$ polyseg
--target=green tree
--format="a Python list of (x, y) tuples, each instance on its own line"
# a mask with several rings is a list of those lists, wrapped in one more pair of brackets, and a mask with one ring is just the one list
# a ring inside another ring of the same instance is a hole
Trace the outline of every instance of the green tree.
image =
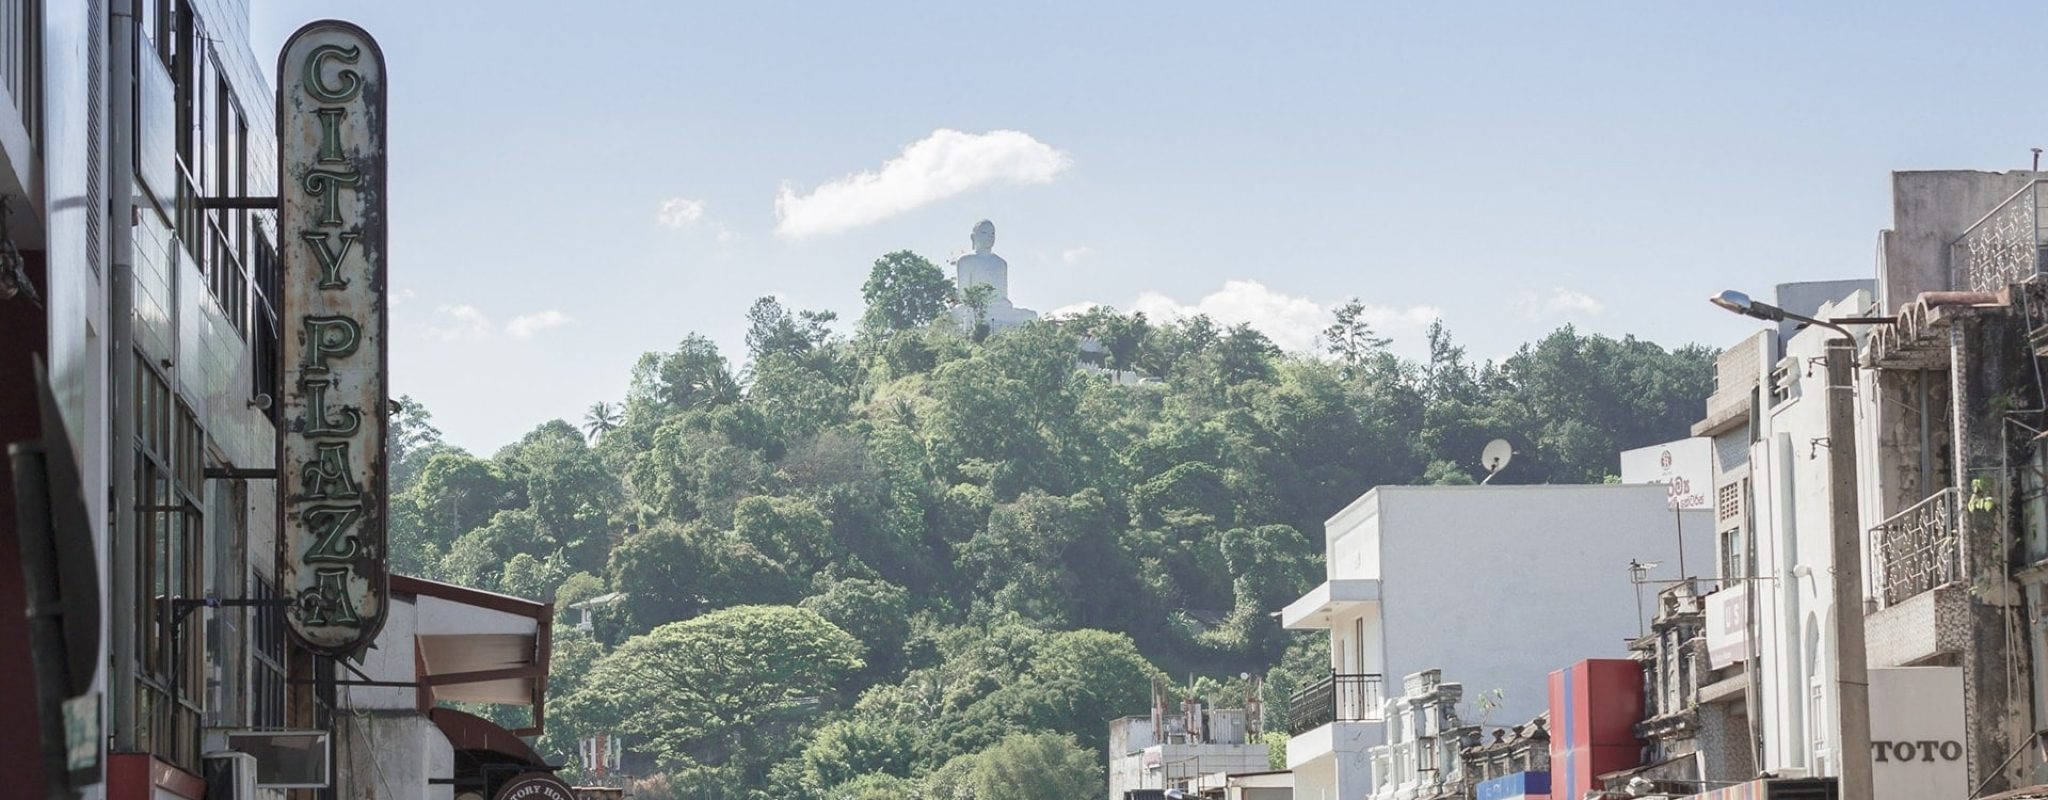
[(649, 353), (642, 356), (632, 372), (627, 404), (629, 425), (635, 412), (643, 414), (652, 413), (657, 421), (668, 413), (716, 406), (737, 401), (741, 394), (738, 382), (716, 344), (706, 337), (693, 333), (683, 340), (673, 352), (665, 354)]
[(751, 360), (757, 364), (773, 354), (800, 358), (823, 346), (831, 337), (830, 323), (838, 317), (831, 311), (800, 311), (793, 313), (772, 296), (765, 296), (756, 300), (747, 312), (748, 326), (745, 338)]
[(955, 291), (952, 281), (932, 262), (908, 250), (898, 250), (876, 259), (861, 290), (867, 309), (863, 319), (864, 324), (894, 331), (911, 329), (928, 323), (947, 311)]
[(831, 582), (825, 590), (803, 600), (800, 605), (817, 613), (862, 641), (865, 645), (864, 658), (875, 675), (885, 674), (900, 662), (901, 651), (909, 636), (911, 599), (907, 590), (900, 586), (883, 581), (860, 578), (850, 578)]
[(986, 529), (961, 547), (957, 557), (961, 570), (973, 578), (977, 596), (985, 599), (993, 611), (1019, 614), (1025, 619), (1057, 627), (1107, 623), (1121, 606), (1115, 598), (1087, 590), (1122, 573), (1123, 559), (1115, 544), (1114, 529), (1103, 497), (1091, 488), (1071, 497), (1058, 497), (1034, 491), (992, 510)]
[(621, 501), (621, 491), (617, 479), (611, 474), (577, 429), (562, 420), (553, 420), (526, 434), (520, 441), (502, 450), (496, 460), (507, 478), (521, 484), (527, 504), (550, 539), (563, 549), (571, 569), (596, 570), (603, 566), (609, 544), (608, 518)]
[(995, 295), (995, 288), (987, 283), (968, 287), (958, 292), (958, 304), (970, 309), (973, 322), (970, 336), (971, 340), (977, 343), (984, 341), (991, 332), (988, 311)]
[(701, 534), (672, 521), (664, 521), (627, 536), (611, 554), (609, 568), (612, 584), (627, 595), (626, 611), (637, 628), (644, 630), (663, 623), (687, 618), (702, 612), (705, 606), (703, 578), (713, 569), (711, 556), (706, 553)]
[(414, 492), (421, 524), (433, 539), (447, 543), (462, 534), (484, 524), (500, 511), (516, 508), (523, 504), (518, 485), (509, 479), (497, 465), (458, 450), (436, 452), (420, 470), (416, 484), (408, 490)]
[(432, 424), (432, 416), (424, 406), (409, 395), (401, 395), (393, 404), (392, 411), (388, 418), (386, 459), (391, 465), (390, 490), (395, 493), (403, 491), (410, 486), (418, 471), (435, 451), (447, 447), (442, 442), (442, 432)]
[(1068, 738), (1050, 733), (1015, 733), (980, 752), (956, 758), (932, 774), (926, 797), (932, 800), (1044, 800), (1048, 798), (1082, 798), (1098, 794), (1105, 779), (1103, 769), (1093, 753)]
[(581, 688), (565, 700), (566, 713), (613, 720), (633, 751), (649, 754), (664, 771), (679, 772), (705, 769), (736, 781), (739, 786), (764, 787), (770, 766), (793, 753), (820, 708), (834, 702), (833, 690), (843, 678), (862, 667), (859, 642), (812, 611), (787, 606), (742, 606), (717, 611), (695, 619), (662, 625), (631, 639), (596, 661)]
[(826, 723), (813, 732), (800, 757), (800, 782), (807, 791), (815, 792), (852, 783), (863, 776), (876, 774), (909, 777), (914, 763), (915, 730), (907, 724), (889, 719), (857, 718)]
[(1322, 336), (1326, 350), (1348, 368), (1359, 368), (1383, 352), (1390, 341), (1376, 335), (1366, 317), (1366, 307), (1355, 297), (1335, 309), (1333, 324), (1323, 330)]
[(584, 429), (588, 437), (593, 440), (619, 427), (623, 420), (623, 412), (620, 406), (604, 401), (600, 401), (593, 404), (585, 414)]
[(885, 774), (864, 775), (826, 790), (822, 795), (827, 800), (901, 800), (920, 796), (923, 788), (917, 781)]

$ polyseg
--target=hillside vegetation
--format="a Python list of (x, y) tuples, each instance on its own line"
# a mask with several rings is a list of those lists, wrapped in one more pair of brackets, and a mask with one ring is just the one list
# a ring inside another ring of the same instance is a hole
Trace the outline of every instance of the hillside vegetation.
[[(1283, 354), (1260, 332), (1199, 317), (1161, 322), (1106, 309), (996, 333), (951, 322), (952, 285), (926, 260), (903, 251), (876, 261), (853, 335), (834, 335), (832, 313), (788, 309), (766, 297), (751, 307), (742, 368), (697, 334), (639, 360), (623, 403), (598, 403), (584, 421), (549, 421), (489, 457), (442, 444), (426, 410), (408, 400), (393, 427), (392, 565), (395, 570), (557, 603), (545, 754), (574, 763), (576, 737), (605, 730), (622, 741), (644, 797), (1036, 798), (1099, 795), (1107, 719), (1147, 712), (1155, 680), (1235, 708), (1245, 700), (1240, 673), (1265, 674), (1271, 731), (1293, 686), (1322, 669), (1320, 645), (1294, 644), (1269, 615), (1321, 579), (1321, 520), (1376, 484), (1472, 483), (1481, 445), (1496, 436), (1515, 443), (1518, 458), (1499, 483), (1601, 482), (1619, 450), (1683, 436), (1712, 386), (1712, 351), (1557, 330), (1498, 363), (1473, 364), (1440, 325), (1429, 330), (1426, 360), (1395, 358), (1355, 302), (1340, 310), (1320, 353)], [(570, 626), (569, 604), (620, 591), (587, 635)], [(516, 720), (526, 710), (483, 709)]]

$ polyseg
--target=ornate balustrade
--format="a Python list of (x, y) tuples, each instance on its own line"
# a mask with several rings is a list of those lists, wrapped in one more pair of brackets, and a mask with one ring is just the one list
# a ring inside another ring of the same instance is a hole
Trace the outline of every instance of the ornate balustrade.
[(1871, 530), (1876, 571), (1873, 577), (1880, 603), (1887, 607), (1956, 580), (1959, 574), (1960, 540), (1959, 510), (1962, 502), (1959, 490), (1949, 487), (1890, 517)]

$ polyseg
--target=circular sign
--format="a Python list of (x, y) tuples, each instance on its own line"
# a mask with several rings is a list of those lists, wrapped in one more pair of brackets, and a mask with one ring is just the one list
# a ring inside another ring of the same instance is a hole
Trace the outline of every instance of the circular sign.
[(541, 772), (521, 773), (502, 785), (492, 800), (577, 800), (569, 786), (551, 773)]

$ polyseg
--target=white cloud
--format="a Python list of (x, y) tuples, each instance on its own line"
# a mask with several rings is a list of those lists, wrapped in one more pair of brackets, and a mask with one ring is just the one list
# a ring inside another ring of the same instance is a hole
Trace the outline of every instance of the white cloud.
[(1061, 253), (1061, 258), (1065, 263), (1072, 264), (1077, 263), (1092, 254), (1092, 248), (1085, 245), (1072, 248), (1066, 250)]
[(1604, 313), (1605, 304), (1588, 294), (1556, 286), (1549, 294), (1540, 296), (1533, 292), (1525, 293), (1522, 304), (1527, 317), (1533, 320), (1571, 315), (1592, 316)]
[(1104, 304), (1096, 301), (1082, 301), (1058, 307), (1052, 310), (1045, 315), (1047, 319), (1053, 319), (1081, 314)]
[(656, 212), (656, 222), (660, 227), (676, 230), (687, 229), (699, 222), (704, 216), (705, 204), (702, 200), (680, 197), (673, 197), (662, 202)]
[(923, 139), (906, 146), (900, 155), (885, 162), (879, 169), (850, 174), (803, 193), (786, 182), (776, 196), (777, 234), (789, 238), (836, 233), (864, 226), (922, 206), (980, 188), (1003, 183), (1034, 184), (1049, 182), (1074, 164), (1070, 156), (1022, 132), (1004, 129), (976, 135), (949, 129), (939, 129)]
[(436, 310), (443, 319), (441, 324), (428, 326), (428, 334), (445, 341), (455, 341), (467, 339), (483, 339), (492, 332), (492, 323), (480, 309), (468, 304), (440, 305)]
[(556, 309), (547, 309), (542, 311), (513, 318), (506, 326), (506, 332), (515, 338), (524, 339), (529, 338), (535, 333), (544, 329), (563, 326), (574, 322), (573, 318)]
[(470, 304), (438, 305), (436, 322), (428, 325), (426, 331), (429, 336), (444, 341), (483, 341), (500, 332), (518, 339), (526, 339), (545, 329), (563, 326), (574, 322), (573, 318), (556, 309), (548, 309), (530, 314), (516, 316), (501, 328), (482, 310)]
[[(1322, 330), (1333, 322), (1333, 305), (1325, 305), (1310, 299), (1280, 293), (1254, 280), (1230, 280), (1220, 289), (1192, 303), (1182, 303), (1157, 292), (1144, 292), (1129, 308), (1161, 321), (1203, 314), (1226, 326), (1247, 323), (1267, 336), (1283, 349), (1297, 352), (1317, 349)], [(1394, 307), (1367, 305), (1363, 317), (1382, 336), (1418, 330), (1442, 315), (1441, 309), (1433, 306)]]

